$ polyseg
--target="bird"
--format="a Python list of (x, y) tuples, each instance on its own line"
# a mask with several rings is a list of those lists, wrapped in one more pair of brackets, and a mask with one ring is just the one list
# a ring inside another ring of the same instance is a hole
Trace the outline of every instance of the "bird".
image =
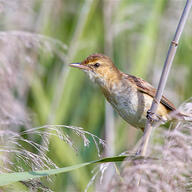
[[(156, 93), (156, 89), (152, 85), (146, 81), (138, 77), (122, 72), (115, 66), (113, 62), (108, 56), (101, 54), (92, 54), (80, 63), (71, 63), (70, 66), (76, 68), (80, 69), (86, 73), (92, 81), (98, 85), (107, 100), (123, 119), (129, 124), (136, 128), (140, 128), (143, 132), (144, 130), (148, 113)], [(162, 96), (161, 100), (158, 106), (156, 113), (156, 121), (166, 122), (171, 120), (172, 118), (170, 114), (175, 113), (182, 117), (182, 114), (177, 111), (173, 103), (164, 96)]]

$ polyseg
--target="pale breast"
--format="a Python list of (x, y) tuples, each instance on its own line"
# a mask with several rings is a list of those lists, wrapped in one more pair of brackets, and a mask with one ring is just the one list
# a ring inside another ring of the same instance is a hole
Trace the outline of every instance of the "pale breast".
[[(152, 101), (152, 97), (146, 94), (144, 94), (139, 91), (137, 91), (134, 87), (130, 87), (121, 91), (113, 92), (113, 94), (107, 97), (107, 99), (116, 110), (122, 118), (130, 124), (134, 126), (134, 127), (143, 128), (145, 127), (147, 110), (148, 111), (150, 109)], [(165, 121), (166, 119), (167, 110), (161, 103), (157, 111), (157, 114), (164, 118)]]

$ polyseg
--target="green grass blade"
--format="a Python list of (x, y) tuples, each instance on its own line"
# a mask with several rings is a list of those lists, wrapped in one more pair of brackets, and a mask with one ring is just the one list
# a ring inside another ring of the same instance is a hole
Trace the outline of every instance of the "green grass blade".
[[(114, 162), (122, 161), (127, 157), (135, 158), (135, 157), (136, 156), (117, 156), (113, 157), (105, 158), (98, 160), (92, 161), (84, 163), (66, 167), (54, 169), (37, 171), (21, 172), (10, 173), (0, 174), (0, 186), (8, 185), (9, 184), (20, 181), (26, 181), (26, 180), (38, 178), (46, 176), (50, 176), (56, 174), (69, 172), (80, 168), (89, 165), (97, 163), (101, 163)], [(140, 157), (136, 157), (137, 158), (139, 158)]]

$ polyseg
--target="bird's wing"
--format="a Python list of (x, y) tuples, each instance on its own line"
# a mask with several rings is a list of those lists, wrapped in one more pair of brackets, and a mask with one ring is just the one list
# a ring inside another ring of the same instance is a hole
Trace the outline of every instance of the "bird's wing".
[[(134, 77), (136, 76), (126, 74), (126, 78), (130, 81), (135, 84), (138, 90), (149, 95), (154, 98), (156, 93), (156, 90), (152, 85), (140, 78)], [(168, 109), (172, 111), (176, 110), (176, 109), (173, 103), (169, 101), (166, 97), (162, 96), (162, 98), (160, 102)]]

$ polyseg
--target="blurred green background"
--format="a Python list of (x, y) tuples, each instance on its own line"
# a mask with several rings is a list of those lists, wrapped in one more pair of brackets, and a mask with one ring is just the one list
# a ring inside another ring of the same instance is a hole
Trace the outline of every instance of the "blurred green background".
[[(47, 124), (58, 124), (82, 127), (83, 129), (92, 133), (105, 140), (109, 146), (111, 152), (102, 151), (103, 156), (105, 154), (117, 155), (125, 151), (132, 149), (142, 134), (140, 130), (137, 130), (127, 124), (105, 104), (105, 99), (98, 87), (92, 83), (84, 73), (78, 70), (69, 68), (68, 64), (74, 62), (80, 62), (92, 53), (103, 53), (111, 57), (118, 68), (125, 72), (141, 77), (148, 81), (157, 87), (162, 68), (167, 52), (170, 43), (173, 36), (184, 5), (184, 1), (176, 0), (32, 0), (27, 0), (7, 1), (0, 1), (1, 9), (1, 22), (0, 20), (1, 31), (23, 31), (50, 37), (55, 39), (46, 45), (46, 38), (42, 40), (45, 45), (37, 47), (30, 47), (28, 51), (23, 52), (19, 50), (11, 50), (11, 54), (4, 55), (9, 59), (12, 53), (20, 57), (16, 62), (23, 67), (26, 71), (23, 80), (28, 82), (24, 93), (21, 102), (25, 107), (31, 120), (31, 126), (35, 127)], [(192, 67), (191, 63), (192, 43), (192, 33), (191, 14), (186, 25), (173, 65), (166, 87), (165, 95), (177, 106), (192, 95)], [(90, 147), (85, 147), (81, 138), (77, 138), (70, 130), (66, 130), (71, 140), (78, 146), (77, 151), (73, 150), (68, 144), (55, 137), (50, 137), (49, 151), (48, 156), (60, 167), (71, 165), (92, 160), (99, 158), (97, 152), (94, 142), (91, 140)], [(61, 174), (54, 177), (51, 183), (44, 181), (45, 185), (49, 187), (54, 191), (84, 191), (92, 176), (91, 171), (94, 167), (86, 167), (68, 174)], [(28, 60), (24, 59), (27, 55), (34, 64), (27, 68)], [(96, 191), (96, 182), (88, 189), (91, 191)], [(23, 39), (24, 44), (26, 38), (22, 32), (18, 32)], [(19, 127), (18, 132), (27, 129), (26, 127)], [(106, 107), (110, 113), (105, 113)], [(106, 136), (114, 138), (112, 141)], [(37, 39), (43, 37), (36, 37), (31, 40)], [(42, 141), (37, 139), (37, 143)], [(63, 47), (65, 44), (67, 48)]]

